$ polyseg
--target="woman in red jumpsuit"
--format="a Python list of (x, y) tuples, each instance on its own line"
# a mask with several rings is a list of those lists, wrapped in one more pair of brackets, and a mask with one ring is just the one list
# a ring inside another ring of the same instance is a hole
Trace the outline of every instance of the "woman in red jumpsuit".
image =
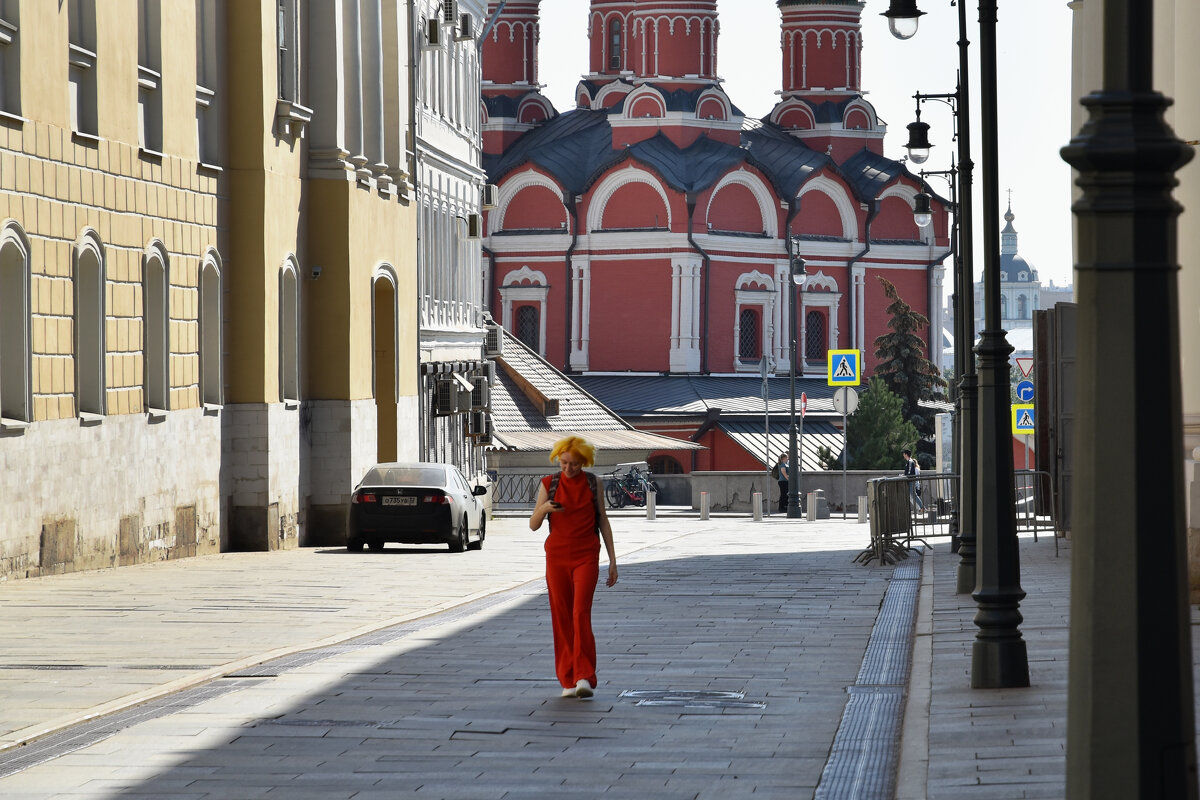
[(617, 582), (618, 572), (611, 528), (604, 509), (602, 481), (596, 477), (596, 495), (592, 491), (583, 468), (594, 465), (595, 448), (581, 438), (572, 436), (557, 442), (551, 453), (551, 461), (557, 461), (561, 470), (554, 496), (550, 499), (551, 475), (542, 479), (530, 525), (531, 530), (538, 530), (545, 518), (550, 517), (550, 532), (545, 542), (547, 586), (552, 620), (556, 670), (565, 697), (591, 697), (597, 684), (595, 643), (591, 623), (591, 608), (599, 573), (600, 537), (604, 541), (609, 563), (606, 585), (611, 587)]

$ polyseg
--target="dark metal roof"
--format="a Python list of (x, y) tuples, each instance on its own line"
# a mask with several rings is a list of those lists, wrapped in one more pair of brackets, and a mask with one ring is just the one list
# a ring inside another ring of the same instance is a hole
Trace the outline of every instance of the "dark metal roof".
[(554, 443), (568, 434), (581, 434), (599, 448), (609, 450), (677, 450), (704, 449), (697, 445), (635, 429), (506, 331), (502, 361), (549, 399), (557, 400), (559, 414), (545, 417), (503, 368), (497, 369), (497, 380), (491, 391), (491, 415), (494, 446), (500, 449), (549, 451)]
[(923, 182), (907, 170), (902, 163), (864, 148), (841, 164), (841, 171), (862, 199), (876, 199), (885, 187), (902, 175), (906, 175), (919, 185)]
[[(763, 416), (762, 379), (757, 376), (685, 376), (582, 376), (577, 378), (578, 383), (607, 406), (626, 418), (650, 416), (706, 416), (710, 410), (719, 409), (723, 417)], [(808, 414), (829, 418), (839, 416), (833, 411), (832, 398), (835, 388), (828, 385), (825, 378), (796, 378), (797, 409), (803, 392), (808, 396)], [(772, 377), (767, 380), (769, 397), (767, 413), (774, 415), (790, 415), (790, 380), (786, 377)]]
[(763, 125), (742, 130), (742, 148), (748, 152), (748, 160), (766, 174), (781, 197), (788, 198), (795, 197), (800, 187), (818, 171), (824, 168), (837, 169), (835, 162), (829, 156), (814, 150), (801, 141), (770, 124)]
[[(761, 421), (757, 424), (749, 422), (722, 422), (717, 425), (766, 467), (774, 464), (781, 453), (789, 451), (790, 432), (788, 423), (775, 422), (765, 427)], [(819, 471), (824, 469), (818, 459), (818, 450), (823, 445), (835, 456), (840, 454), (844, 445), (844, 437), (841, 430), (829, 422), (809, 422), (805, 421), (799, 455), (803, 471)]]
[(508, 173), (527, 163), (535, 163), (557, 178), (568, 191), (581, 193), (600, 172), (626, 157), (625, 150), (613, 150), (607, 112), (576, 109), (559, 115), (528, 132), (518, 139), (501, 156), (484, 156), (484, 165), (490, 182), (497, 183)]
[(742, 148), (719, 142), (707, 137), (701, 137), (688, 147), (682, 150), (661, 132), (650, 139), (632, 145), (628, 150), (634, 158), (651, 167), (670, 185), (679, 191), (690, 192), (699, 191), (715, 183), (724, 174), (746, 158), (746, 153)]

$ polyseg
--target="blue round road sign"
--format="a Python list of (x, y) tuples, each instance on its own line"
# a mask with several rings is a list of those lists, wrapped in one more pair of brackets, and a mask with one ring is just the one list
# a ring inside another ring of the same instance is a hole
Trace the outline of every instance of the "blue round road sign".
[(1022, 380), (1017, 384), (1016, 393), (1018, 400), (1022, 403), (1029, 403), (1033, 402), (1035, 390), (1033, 382), (1029, 380)]

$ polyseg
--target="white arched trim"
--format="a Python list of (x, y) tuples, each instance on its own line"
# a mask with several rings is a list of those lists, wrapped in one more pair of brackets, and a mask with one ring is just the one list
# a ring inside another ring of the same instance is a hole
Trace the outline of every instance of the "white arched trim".
[(26, 235), (19, 223), (9, 218), (0, 227), (0, 415), (7, 421), (3, 427), (8, 428), (25, 426), (11, 424), (32, 422), (31, 382), (32, 366), (30, 287), (30, 246)]
[(776, 204), (775, 195), (758, 176), (744, 169), (740, 169), (723, 176), (709, 196), (709, 202), (705, 212), (705, 221), (711, 221), (712, 203), (722, 189), (729, 185), (734, 184), (746, 187), (752, 194), (757, 202), (764, 232), (771, 238), (778, 237), (778, 220), (775, 212)]
[(618, 94), (622, 96), (628, 95), (635, 88), (623, 81), (614, 81), (605, 85), (597, 92), (592, 104), (594, 108), (600, 109), (609, 106), (608, 96), (612, 94)]
[(282, 263), (279, 273), (278, 301), (279, 305), (279, 331), (278, 336), (280, 399), (284, 401), (298, 401), (300, 397), (299, 358), (300, 341), (299, 310), (300, 303), (299, 272), (298, 263), (294, 254), (289, 254)]
[(715, 101), (720, 104), (723, 114), (723, 120), (730, 120), (734, 115), (731, 104), (727, 95), (713, 89), (706, 89), (696, 101), (697, 117), (699, 111), (706, 102), (711, 101)]
[(538, 307), (538, 340), (536, 349), (539, 355), (545, 356), (546, 336), (546, 319), (548, 292), (548, 282), (544, 273), (524, 266), (506, 274), (499, 289), (501, 298), (502, 314), (501, 325), (516, 337), (518, 332), (513, 307), (514, 303), (536, 303)]
[(516, 174), (510, 179), (501, 184), (498, 191), (497, 207), (488, 214), (488, 235), (504, 230), (504, 218), (508, 207), (520, 191), (528, 187), (539, 186), (550, 190), (561, 200), (563, 191), (562, 187), (549, 177), (539, 172), (531, 170), (526, 170)]
[(805, 292), (831, 291), (838, 292), (838, 284), (834, 278), (825, 275), (822, 271), (818, 271), (815, 275), (808, 277), (805, 283)]
[(210, 246), (202, 257), (198, 278), (199, 296), (198, 310), (200, 375), (200, 400), (204, 406), (219, 406), (223, 404), (223, 312), (222, 261), (218, 251)]
[(622, 116), (626, 119), (642, 119), (646, 117), (632, 117), (634, 106), (644, 99), (649, 98), (653, 101), (657, 108), (658, 116), (653, 118), (666, 116), (666, 103), (662, 94), (650, 85), (646, 84), (632, 91), (625, 99)]
[(793, 112), (798, 111), (804, 116), (808, 123), (810, 128), (816, 128), (816, 120), (811, 108), (808, 104), (798, 99), (792, 98), (778, 105), (772, 112), (770, 119), (773, 124), (778, 125), (782, 127), (781, 121), (784, 117)]
[(760, 357), (772, 353), (772, 343), (775, 337), (775, 310), (777, 298), (776, 283), (772, 278), (757, 270), (739, 275), (735, 285), (735, 303), (732, 334), (733, 346), (733, 371), (738, 372), (751, 372), (759, 370), (758, 361), (744, 363), (741, 359), (741, 321), (742, 311), (746, 308), (757, 308), (759, 317), (758, 350)]
[(593, 192), (587, 220), (587, 231), (600, 231), (606, 206), (613, 195), (617, 190), (630, 183), (643, 183), (654, 189), (662, 201), (667, 217), (667, 229), (672, 228), (671, 209), (669, 199), (660, 182), (653, 174), (636, 166), (631, 165), (616, 171), (604, 178)]
[(810, 192), (815, 191), (824, 194), (832, 200), (839, 214), (843, 231), (843, 237), (851, 241), (858, 240), (858, 224), (855, 209), (855, 205), (848, 193), (842, 185), (824, 175), (819, 175), (806, 182), (797, 194), (797, 200), (801, 200), (801, 209), (803, 209), (802, 197)]
[(531, 93), (523, 98), (518, 107), (516, 114), (518, 121), (522, 118), (523, 113), (531, 106), (535, 106), (541, 110), (544, 114), (545, 119), (548, 120), (554, 116), (554, 111), (553, 107), (547, 99), (539, 95)]

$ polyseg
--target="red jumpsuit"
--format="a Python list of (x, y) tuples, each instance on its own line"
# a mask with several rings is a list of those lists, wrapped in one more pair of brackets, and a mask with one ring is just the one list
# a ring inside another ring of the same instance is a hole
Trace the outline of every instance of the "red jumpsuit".
[[(546, 578), (552, 622), (557, 677), (564, 688), (573, 688), (583, 678), (596, 687), (596, 648), (591, 623), (591, 607), (598, 580), (598, 564), (601, 541), (597, 532), (595, 502), (585, 474), (581, 471), (574, 479), (561, 474), (554, 498), (563, 508), (548, 515), (550, 522), (550, 532), (545, 542), (546, 560)], [(542, 484), (548, 491), (551, 477), (542, 478)]]

